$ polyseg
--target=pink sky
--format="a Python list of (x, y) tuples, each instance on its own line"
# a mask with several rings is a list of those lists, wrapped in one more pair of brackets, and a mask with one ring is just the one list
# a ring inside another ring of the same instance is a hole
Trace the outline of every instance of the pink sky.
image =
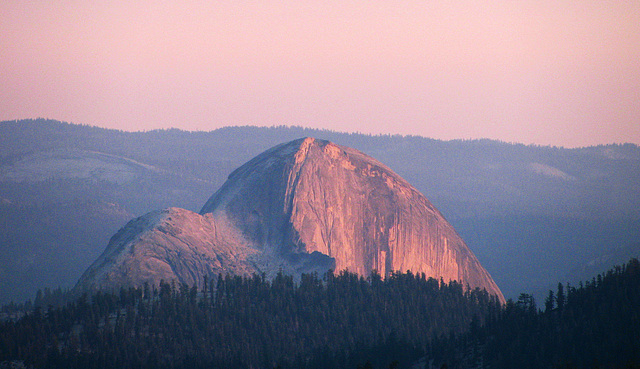
[(126, 130), (145, 130), (174, 127), (190, 130), (210, 130), (229, 125), (295, 125), (351, 132), (412, 134), (442, 139), (469, 138), (490, 138), (504, 141), (573, 147), (605, 143), (640, 142), (640, 1), (383, 1), (375, 0), (311, 1), (297, 0), (259, 1), (98, 1), (76, 0), (44, 1), (5, 0), (0, 3), (0, 120), (42, 117)]

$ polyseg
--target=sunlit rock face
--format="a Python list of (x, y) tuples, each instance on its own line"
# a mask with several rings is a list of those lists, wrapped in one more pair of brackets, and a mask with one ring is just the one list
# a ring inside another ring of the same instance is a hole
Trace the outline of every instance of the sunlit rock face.
[(435, 207), (417, 190), (380, 162), (355, 150), (311, 137), (290, 142), (268, 150), (234, 171), (226, 182), (207, 202), (199, 214), (184, 209), (172, 208), (152, 212), (131, 221), (112, 237), (105, 251), (82, 276), (76, 287), (77, 291), (118, 288), (124, 286), (158, 285), (162, 279), (201, 287), (206, 277), (211, 279), (220, 274), (250, 275), (256, 273), (271, 277), (280, 271), (289, 274), (346, 270), (367, 276), (374, 270), (385, 276), (394, 271), (420, 273), (446, 281), (455, 280), (471, 287), (484, 289), (504, 300), (500, 290), (456, 232)]
[(447, 281), (456, 280), (473, 288), (482, 288), (504, 300), (498, 287), (457, 233), (425, 196), (383, 164), (359, 151), (321, 140), (305, 138), (275, 147), (256, 157), (232, 173), (226, 183), (208, 200), (200, 213), (237, 227), (257, 250), (293, 261), (296, 256), (317, 253), (328, 256), (334, 260), (336, 270), (346, 270), (367, 276), (373, 269), (384, 275), (394, 271), (411, 271)]

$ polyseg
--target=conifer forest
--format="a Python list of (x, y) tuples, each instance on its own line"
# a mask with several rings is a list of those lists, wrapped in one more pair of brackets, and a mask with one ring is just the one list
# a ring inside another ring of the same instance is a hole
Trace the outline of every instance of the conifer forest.
[[(39, 368), (433, 368), (640, 368), (640, 261), (634, 259), (577, 286), (558, 284), (557, 290), (551, 291), (542, 305), (538, 306), (533, 296), (525, 293), (503, 305), (484, 291), (471, 290), (456, 282), (447, 282), (409, 273), (395, 273), (384, 279), (375, 273), (365, 278), (346, 272), (321, 276), (304, 274), (299, 281), (282, 273), (270, 281), (261, 276), (245, 277), (221, 275), (208, 282), (202, 290), (165, 281), (160, 285), (78, 296), (66, 295), (67, 302), (54, 306), (41, 299), (32, 310), (20, 318), (4, 320), (0, 325), (0, 360), (3, 364)], [(17, 306), (3, 306), (5, 315)]]

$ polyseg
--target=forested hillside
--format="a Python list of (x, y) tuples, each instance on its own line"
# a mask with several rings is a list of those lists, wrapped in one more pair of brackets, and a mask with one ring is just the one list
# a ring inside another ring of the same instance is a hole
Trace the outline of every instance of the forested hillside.
[(298, 283), (281, 273), (271, 282), (260, 276), (246, 277), (220, 276), (200, 290), (163, 282), (158, 288), (122, 289), (114, 293), (100, 293), (80, 298), (60, 307), (42, 306), (20, 319), (0, 322), (0, 361), (39, 368), (407, 368), (640, 368), (640, 261), (633, 260), (576, 286), (559, 284), (556, 290), (550, 290), (542, 307), (538, 307), (533, 297), (526, 293), (502, 306), (484, 291), (470, 291), (455, 282), (447, 283), (408, 273), (396, 273), (385, 280), (375, 273), (366, 279), (350, 273), (328, 274), (321, 279), (314, 275), (304, 275)]
[(0, 362), (15, 360), (40, 368), (223, 368), (355, 368), (370, 362), (380, 368), (394, 362), (407, 366), (422, 355), (431, 339), (440, 335), (464, 332), (474, 317), (497, 316), (500, 306), (496, 298), (480, 290), (469, 291), (455, 282), (449, 283), (410, 274), (395, 274), (384, 280), (377, 274), (366, 279), (350, 273), (330, 274), (321, 279), (314, 275), (304, 275), (299, 283), (294, 283), (293, 278), (280, 274), (271, 282), (257, 275), (252, 278), (221, 276), (200, 291), (185, 285), (163, 283), (157, 288), (123, 289), (116, 293), (102, 293), (86, 296), (61, 308), (39, 308), (16, 322), (4, 322), (0, 327)]
[(629, 263), (611, 270), (576, 286), (559, 284), (556, 290), (550, 290), (540, 311), (531, 295), (521, 294), (516, 302), (510, 301), (496, 319), (488, 318), (484, 327), (474, 323), (467, 334), (434, 343), (428, 358), (439, 365), (445, 364), (450, 368), (533, 368), (640, 368), (640, 286), (640, 262), (633, 258)]
[(21, 301), (34, 297), (37, 289), (73, 286), (81, 274), (102, 252), (113, 234), (130, 219), (150, 211), (172, 206), (196, 211), (219, 188), (231, 171), (261, 152), (275, 145), (305, 136), (327, 139), (359, 150), (383, 162), (423, 193), (437, 207), (460, 234), (507, 297), (517, 297), (522, 290), (541, 295), (559, 280), (577, 282), (581, 269), (599, 272), (640, 254), (640, 150), (636, 145), (613, 145), (575, 149), (528, 146), (487, 140), (465, 141), (443, 141), (411, 136), (374, 136), (305, 129), (297, 127), (228, 127), (209, 132), (188, 132), (177, 130), (125, 132), (41, 119), (4, 122), (0, 125), (0, 302)]

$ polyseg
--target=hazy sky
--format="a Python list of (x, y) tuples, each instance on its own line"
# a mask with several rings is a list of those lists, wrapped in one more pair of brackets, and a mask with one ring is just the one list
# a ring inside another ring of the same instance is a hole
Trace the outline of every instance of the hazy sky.
[(518, 142), (571, 147), (614, 142), (640, 143), (640, 1), (515, 1), (394, 1), (390, 0), (290, 1), (179, 1), (3, 0), (0, 4), (0, 120), (42, 117), (132, 131), (174, 127), (192, 130), (209, 130), (228, 125), (296, 125), (352, 132), (413, 134), (442, 139), (483, 137)]

